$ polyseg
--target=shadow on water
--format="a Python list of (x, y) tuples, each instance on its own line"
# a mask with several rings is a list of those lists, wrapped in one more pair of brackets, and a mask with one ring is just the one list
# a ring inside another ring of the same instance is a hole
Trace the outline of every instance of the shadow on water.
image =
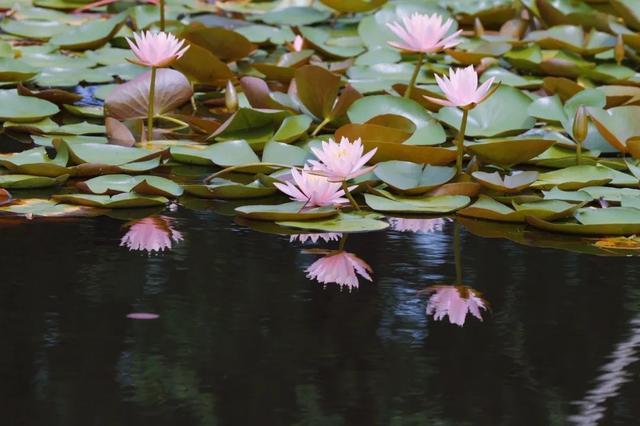
[[(640, 415), (638, 373), (640, 294), (637, 279), (640, 267), (634, 258), (597, 256), (519, 245), (508, 240), (479, 237), (460, 228), (460, 269), (455, 264), (454, 223), (392, 221), (392, 231), (350, 236), (344, 248), (366, 264), (353, 272), (358, 285), (337, 286), (306, 278), (308, 267), (326, 255), (313, 249), (338, 250), (340, 237), (308, 239), (255, 232), (209, 213), (180, 210), (171, 218), (161, 216), (127, 223), (106, 218), (5, 224), (2, 228), (3, 284), (0, 288), (0, 330), (5, 341), (0, 357), (0, 391), (3, 425), (147, 425), (249, 425), (254, 424), (299, 425), (381, 424), (386, 425), (633, 424)], [(459, 309), (471, 309), (462, 327), (449, 323), (459, 321)], [(153, 254), (135, 249), (155, 247)], [(430, 303), (435, 317), (425, 313)]]

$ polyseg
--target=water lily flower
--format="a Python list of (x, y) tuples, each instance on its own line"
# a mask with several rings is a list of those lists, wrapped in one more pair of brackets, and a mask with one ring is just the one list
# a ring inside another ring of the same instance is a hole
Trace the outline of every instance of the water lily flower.
[[(290, 196), (292, 200), (297, 201), (304, 202), (307, 207), (319, 207), (344, 204), (348, 202), (348, 199), (344, 198), (345, 192), (340, 183), (331, 182), (324, 176), (314, 174), (307, 170), (298, 171), (292, 168), (291, 173), (294, 182), (278, 183), (273, 183), (277, 188), (284, 193)], [(356, 185), (345, 189), (348, 191), (355, 189)]]
[(299, 35), (296, 35), (293, 42), (292, 41), (291, 47), (294, 52), (299, 52), (303, 50), (304, 44), (305, 41), (303, 37)]
[(438, 232), (442, 231), (446, 222), (444, 218), (426, 219), (417, 219), (395, 218), (390, 218), (388, 219), (392, 229), (401, 232), (426, 233)]
[(449, 18), (444, 23), (442, 16), (435, 14), (431, 15), (415, 13), (411, 15), (402, 17), (401, 22), (397, 22), (387, 23), (387, 27), (402, 41), (393, 41), (387, 42), (392, 46), (401, 50), (418, 53), (418, 59), (412, 76), (408, 86), (404, 94), (404, 98), (410, 98), (426, 53), (435, 53), (458, 45), (462, 40), (458, 38), (462, 31), (460, 30), (448, 36), (446, 35), (453, 24), (453, 20)]
[[(140, 65), (151, 67), (151, 73), (148, 106), (147, 129), (147, 140), (151, 140), (153, 136), (154, 104), (154, 99), (156, 72), (157, 68), (167, 67), (182, 56), (189, 49), (190, 45), (184, 46), (184, 40), (180, 40), (171, 34), (163, 32), (153, 33), (150, 31), (143, 31), (139, 34), (134, 34), (134, 42), (127, 38), (126, 39), (136, 57), (137, 58), (130, 61)], [(161, 11), (164, 11), (164, 4), (161, 0)]]
[(136, 57), (132, 62), (143, 66), (161, 68), (170, 66), (174, 61), (178, 59), (189, 49), (190, 45), (184, 46), (185, 41), (176, 38), (173, 34), (161, 32), (142, 31), (140, 34), (134, 33), (133, 37), (135, 41), (125, 38)]
[(426, 311), (427, 315), (433, 315), (435, 320), (440, 321), (447, 315), (450, 323), (460, 326), (464, 325), (467, 314), (470, 313), (475, 317), (482, 321), (480, 309), (487, 310), (486, 301), (482, 299), (480, 294), (471, 288), (466, 286), (437, 285), (429, 288), (427, 291), (433, 293), (428, 301)]
[(310, 240), (314, 244), (321, 240), (325, 242), (338, 241), (342, 237), (342, 233), (310, 233), (308, 234), (296, 234), (290, 236), (290, 242), (298, 241), (303, 244)]
[(446, 106), (459, 107), (463, 109), (463, 114), (459, 131), (456, 139), (457, 153), (457, 158), (456, 165), (458, 173), (462, 173), (462, 162), (464, 154), (464, 135), (466, 128), (469, 110), (484, 100), (493, 93), (490, 88), (495, 78), (489, 78), (483, 85), (478, 86), (478, 75), (472, 65), (468, 67), (457, 69), (450, 68), (449, 73), (449, 78), (445, 77), (435, 76), (438, 85), (445, 95), (447, 99), (442, 99), (426, 96), (424, 97), (435, 103)]
[(387, 27), (402, 41), (397, 42), (393, 41), (387, 42), (392, 46), (401, 50), (419, 53), (435, 53), (458, 45), (462, 40), (458, 39), (463, 30), (459, 30), (449, 36), (445, 36), (455, 21), (450, 18), (443, 22), (443, 17), (435, 13), (431, 15), (416, 13), (402, 17), (400, 22), (395, 22), (387, 23)]
[(313, 172), (328, 177), (331, 182), (343, 182), (365, 174), (373, 170), (375, 166), (368, 167), (364, 167), (369, 160), (376, 154), (377, 147), (365, 154), (360, 137), (353, 142), (343, 136), (339, 144), (332, 139), (327, 142), (323, 141), (321, 149), (315, 148), (310, 148), (319, 161), (315, 160), (309, 160), (309, 164), (311, 164)]
[(481, 102), (490, 94), (489, 89), (494, 80), (494, 76), (490, 78), (478, 87), (478, 75), (473, 66), (471, 64), (469, 67), (456, 69), (449, 68), (449, 78), (435, 75), (436, 82), (445, 95), (447, 99), (442, 99), (426, 96), (427, 99), (435, 103), (446, 106), (451, 106), (469, 109)]
[(314, 279), (323, 284), (335, 283), (341, 286), (351, 289), (358, 288), (359, 284), (357, 276), (358, 275), (372, 282), (370, 274), (372, 271), (371, 267), (364, 261), (351, 253), (343, 251), (330, 254), (316, 261), (306, 269), (308, 279)]
[(127, 318), (131, 319), (140, 320), (151, 320), (158, 319), (159, 315), (154, 313), (142, 312), (134, 312), (136, 313), (131, 313), (127, 315)]
[(171, 218), (161, 216), (153, 216), (141, 219), (128, 224), (129, 228), (128, 232), (122, 237), (120, 246), (125, 246), (132, 250), (152, 252), (160, 252), (172, 248), (173, 244), (183, 240), (183, 235), (172, 227)]

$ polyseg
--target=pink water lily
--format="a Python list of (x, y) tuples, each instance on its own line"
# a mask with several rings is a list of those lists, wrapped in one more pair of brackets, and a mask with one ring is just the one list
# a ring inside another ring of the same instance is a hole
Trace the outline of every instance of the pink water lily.
[(311, 233), (307, 234), (296, 234), (290, 236), (290, 242), (298, 241), (303, 244), (310, 240), (314, 244), (321, 240), (325, 242), (338, 241), (342, 237), (342, 233)]
[(462, 41), (458, 38), (462, 31), (460, 30), (448, 36), (446, 35), (454, 22), (450, 17), (444, 23), (442, 16), (434, 13), (433, 15), (414, 13), (410, 15), (402, 17), (400, 22), (387, 23), (387, 27), (401, 40), (397, 42), (393, 41), (387, 42), (392, 46), (399, 49), (412, 52), (429, 53), (435, 53), (458, 45)]
[(427, 315), (433, 315), (435, 320), (439, 321), (448, 316), (450, 323), (460, 326), (464, 325), (467, 314), (470, 313), (475, 317), (482, 321), (481, 310), (487, 310), (486, 303), (478, 292), (469, 287), (465, 286), (437, 285), (426, 290), (432, 294), (428, 301), (426, 311)]
[(316, 261), (306, 269), (308, 279), (314, 279), (323, 284), (335, 283), (350, 290), (359, 287), (358, 274), (369, 281), (373, 281), (370, 275), (372, 271), (371, 267), (364, 261), (350, 252), (340, 251), (321, 258)]
[(331, 182), (341, 182), (346, 181), (370, 172), (376, 166), (364, 167), (369, 160), (376, 154), (377, 147), (365, 154), (360, 137), (353, 142), (343, 136), (339, 144), (332, 139), (327, 142), (323, 140), (321, 148), (310, 148), (318, 160), (309, 160), (309, 164), (311, 164), (313, 172), (328, 177)]
[(177, 39), (173, 34), (162, 32), (154, 33), (150, 31), (143, 31), (139, 34), (133, 33), (134, 42), (128, 38), (126, 39), (136, 58), (130, 61), (143, 66), (161, 68), (171, 65), (174, 61), (178, 59), (189, 49), (190, 45), (184, 46), (185, 41)]
[(426, 219), (417, 219), (395, 218), (389, 218), (388, 220), (392, 229), (401, 232), (425, 233), (429, 233), (442, 231), (446, 222), (444, 218)]
[[(319, 207), (337, 205), (347, 203), (348, 199), (344, 198), (345, 192), (341, 187), (340, 183), (331, 182), (325, 177), (312, 173), (308, 170), (299, 171), (295, 169), (291, 169), (291, 175), (294, 182), (278, 183), (273, 183), (277, 188), (284, 193), (290, 196), (292, 200), (297, 201), (304, 202), (307, 207)], [(349, 191), (353, 190), (357, 186), (353, 186), (346, 189)]]
[(484, 100), (490, 92), (490, 88), (495, 78), (490, 78), (478, 87), (478, 75), (473, 66), (464, 68), (460, 68), (456, 70), (450, 67), (449, 74), (449, 78), (445, 77), (435, 76), (438, 85), (446, 97), (446, 99), (442, 99), (426, 96), (424, 97), (429, 100), (440, 105), (464, 108), (472, 107)]
[(129, 228), (128, 232), (122, 237), (120, 246), (125, 246), (132, 250), (152, 252), (160, 252), (172, 248), (173, 244), (183, 240), (182, 234), (173, 228), (170, 218), (162, 216), (153, 216), (135, 221), (127, 225)]
[(299, 35), (296, 35), (291, 45), (292, 50), (295, 52), (299, 52), (303, 50), (305, 41), (303, 37)]

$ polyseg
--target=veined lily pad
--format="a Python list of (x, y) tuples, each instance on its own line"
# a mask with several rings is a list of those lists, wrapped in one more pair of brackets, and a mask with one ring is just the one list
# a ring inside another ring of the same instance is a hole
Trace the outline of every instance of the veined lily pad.
[(519, 204), (513, 203), (513, 208), (507, 206), (487, 196), (481, 195), (475, 203), (457, 212), (459, 214), (463, 216), (506, 222), (524, 222), (526, 217), (531, 216), (546, 219), (557, 219), (571, 215), (574, 210), (578, 208), (578, 205), (556, 200), (545, 200), (536, 202)]
[(384, 212), (440, 214), (452, 212), (462, 208), (469, 204), (471, 200), (468, 196), (444, 196), (422, 197), (393, 197), (392, 199), (371, 194), (365, 194), (365, 200), (368, 206), (374, 210)]
[(486, 162), (507, 167), (527, 161), (543, 153), (555, 143), (554, 139), (529, 138), (522, 136), (523, 137), (509, 138), (487, 139), (474, 143), (469, 143), (465, 145), (466, 149)]
[(287, 227), (324, 232), (350, 233), (380, 231), (388, 228), (389, 224), (385, 221), (379, 220), (381, 216), (376, 214), (339, 213), (339, 215), (328, 219), (308, 221), (282, 221), (276, 222), (276, 224)]
[(450, 167), (420, 164), (403, 161), (388, 161), (386, 162), (378, 163), (374, 172), (376, 176), (399, 192), (409, 195), (423, 194), (434, 188), (446, 183), (452, 179), (456, 173), (454, 168)]
[(290, 202), (285, 204), (275, 205), (255, 205), (239, 207), (235, 209), (237, 213), (244, 217), (257, 220), (282, 221), (290, 221), (313, 220), (322, 219), (334, 216), (338, 214), (338, 210), (332, 207), (306, 208), (304, 203), (300, 202)]
[(77, 194), (62, 194), (52, 196), (53, 200), (64, 203), (75, 204), (85, 206), (101, 208), (136, 208), (162, 206), (170, 202), (167, 198), (160, 196), (151, 196), (132, 193), (123, 193), (111, 196), (107, 195)]

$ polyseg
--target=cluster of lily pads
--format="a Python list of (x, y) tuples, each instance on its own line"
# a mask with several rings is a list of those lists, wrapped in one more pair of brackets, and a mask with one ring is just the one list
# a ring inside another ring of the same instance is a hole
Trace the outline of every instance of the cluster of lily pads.
[[(640, 57), (640, 3), (624, 0), (577, 2), (566, 0), (479, 1), (279, 0), (271, 2), (172, 0), (158, 4), (107, 1), (31, 0), (6, 2), (0, 44), (0, 114), (4, 135), (1, 159), (2, 214), (38, 217), (107, 214), (129, 219), (131, 208), (161, 208), (179, 204), (196, 209), (208, 200), (221, 201), (240, 223), (279, 233), (351, 233), (386, 229), (391, 223), (383, 216), (452, 215), (468, 219), (516, 224), (518, 228), (594, 236), (631, 236), (640, 232), (640, 75), (635, 70)], [(334, 182), (319, 152), (343, 140), (360, 147), (369, 165)], [(322, 178), (336, 187), (330, 202), (314, 204), (308, 191), (295, 195), (295, 177)], [(156, 61), (152, 38), (160, 34), (172, 44), (167, 61)]]

